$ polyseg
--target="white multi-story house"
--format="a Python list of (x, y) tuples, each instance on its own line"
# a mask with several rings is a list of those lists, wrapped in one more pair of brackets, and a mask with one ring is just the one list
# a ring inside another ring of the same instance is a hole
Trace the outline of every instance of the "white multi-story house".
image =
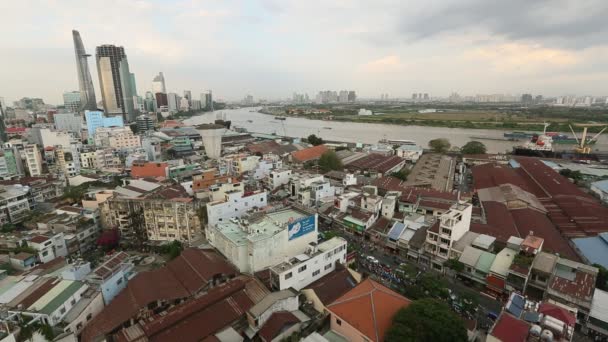
[(33, 205), (30, 201), (30, 189), (28, 186), (16, 185), (0, 185), (0, 225), (10, 223), (14, 224), (20, 222), (27, 216)]
[(334, 197), (336, 190), (331, 184), (328, 180), (318, 180), (311, 183), (305, 188), (298, 188), (297, 202), (305, 206), (314, 206), (318, 205), (323, 202), (332, 201)]
[(118, 252), (112, 256), (89, 275), (89, 281), (100, 286), (105, 304), (108, 305), (116, 295), (126, 287), (129, 280), (135, 276), (134, 265), (133, 263), (129, 261), (129, 255), (124, 252)]
[(441, 270), (443, 262), (449, 260), (453, 245), (457, 241), (469, 231), (472, 213), (472, 204), (461, 202), (454, 205), (445, 213), (441, 215), (439, 221), (435, 223), (432, 227), (427, 230), (427, 237), (425, 243), (425, 252), (431, 256), (431, 262), (434, 268)]
[(129, 127), (99, 127), (96, 131), (94, 140), (96, 146), (109, 147), (119, 149), (127, 149), (141, 147), (140, 136), (134, 135)]
[(293, 288), (298, 291), (333, 271), (338, 263), (343, 265), (346, 263), (347, 245), (347, 241), (340, 237), (335, 237), (319, 244), (311, 243), (305, 253), (297, 255), (271, 268), (271, 277), (270, 279), (272, 288), (278, 290)]
[(214, 226), (221, 222), (225, 222), (232, 218), (239, 218), (248, 211), (253, 209), (267, 207), (267, 193), (264, 191), (259, 191), (251, 193), (247, 193), (237, 190), (226, 192), (224, 200), (211, 202), (206, 205), (208, 221), (209, 226)]
[(291, 178), (292, 174), (292, 170), (286, 169), (278, 169), (270, 172), (267, 178), (267, 184), (271, 189), (275, 189), (281, 186), (288, 184)]
[(68, 250), (64, 238), (64, 234), (61, 232), (56, 234), (46, 235), (38, 235), (31, 238), (28, 242), (28, 246), (37, 250), (38, 252), (38, 258), (42, 263), (46, 263), (51, 261), (58, 257), (66, 257), (68, 254)]
[(27, 168), (29, 170), (30, 176), (34, 177), (42, 175), (42, 159), (40, 151), (36, 144), (30, 144), (25, 146), (24, 152)]

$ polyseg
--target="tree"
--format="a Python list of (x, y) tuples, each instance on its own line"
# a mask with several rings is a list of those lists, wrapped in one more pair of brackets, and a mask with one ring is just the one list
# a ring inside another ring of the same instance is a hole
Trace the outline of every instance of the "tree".
[(485, 154), (487, 150), (485, 145), (481, 142), (477, 141), (470, 141), (465, 144), (461, 149), (462, 154)]
[(342, 162), (334, 151), (328, 151), (324, 153), (323, 153), (318, 162), (318, 164), (322, 171), (325, 172), (332, 170), (342, 170), (343, 168)]
[(597, 264), (593, 264), (593, 266), (598, 268), (599, 270), (596, 280), (596, 288), (606, 291), (608, 291), (608, 270), (604, 267), (601, 265)]
[(467, 341), (467, 332), (463, 320), (459, 317), (442, 301), (435, 299), (421, 299), (413, 302), (407, 307), (399, 310), (393, 319), (393, 323), (387, 333), (385, 340), (389, 342), (398, 341), (434, 341), (445, 342), (452, 341)]
[(563, 169), (558, 172), (561, 174), (561, 175), (567, 178), (569, 178), (575, 181), (575, 182), (583, 179), (583, 174), (579, 171), (578, 170), (574, 171), (569, 169)]
[(457, 272), (461, 272), (463, 271), (465, 267), (464, 264), (457, 259), (448, 259), (443, 265)]
[(396, 172), (391, 173), (390, 175), (403, 181), (406, 181), (410, 173), (410, 170), (406, 168), (402, 168), (402, 169)]
[(318, 137), (314, 134), (310, 134), (307, 139), (308, 143), (309, 143), (315, 146), (323, 144), (324, 142), (322, 138)]
[(450, 149), (451, 145), (449, 141), (447, 139), (443, 138), (437, 138), (439, 139), (434, 139), (429, 141), (428, 145), (434, 152), (439, 153), (444, 153), (448, 151)]
[(175, 258), (180, 255), (184, 248), (182, 243), (177, 240), (175, 240), (170, 243), (163, 246), (161, 250), (162, 254), (168, 254), (170, 260), (174, 259)]

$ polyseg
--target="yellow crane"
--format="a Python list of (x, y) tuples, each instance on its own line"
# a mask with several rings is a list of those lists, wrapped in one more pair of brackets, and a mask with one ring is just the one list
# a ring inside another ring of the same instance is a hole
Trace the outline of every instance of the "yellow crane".
[(591, 148), (589, 144), (598, 138), (608, 127), (605, 127), (598, 133), (593, 137), (591, 139), (587, 140), (587, 133), (588, 127), (583, 127), (583, 131), (581, 139), (579, 140), (571, 125), (569, 125), (570, 128), (577, 143), (577, 147), (573, 150), (578, 153), (584, 154), (588, 154), (591, 152)]

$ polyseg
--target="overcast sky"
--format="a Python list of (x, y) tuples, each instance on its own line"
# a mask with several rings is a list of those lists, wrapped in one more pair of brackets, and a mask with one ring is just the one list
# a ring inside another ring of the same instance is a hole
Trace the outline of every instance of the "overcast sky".
[[(219, 99), (239, 99), (249, 93), (258, 98), (290, 97), (293, 92), (306, 92), (312, 96), (320, 89), (354, 89), (362, 97), (379, 97), (382, 92), (392, 97), (409, 97), (412, 92), (427, 92), (434, 96), (446, 96), (455, 91), (465, 96), (479, 93), (608, 95), (608, 0), (504, 0), (405, 1), (401, 0), (269, 0), (217, 1), (39, 0), (3, 0), (0, 26), (0, 96), (10, 101), (26, 96), (43, 98), (46, 102), (59, 104), (63, 92), (78, 89), (71, 30), (79, 30), (88, 53), (94, 54), (95, 46), (103, 44), (124, 45), (140, 94), (150, 89), (153, 76), (159, 71), (164, 71), (168, 90), (180, 93), (189, 88), (195, 94), (211, 88)], [(100, 98), (95, 61), (91, 58), (89, 64), (97, 93)]]

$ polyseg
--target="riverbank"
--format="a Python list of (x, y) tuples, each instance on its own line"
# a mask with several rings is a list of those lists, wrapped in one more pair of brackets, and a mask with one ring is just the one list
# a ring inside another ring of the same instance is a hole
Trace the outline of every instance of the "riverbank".
[[(299, 114), (298, 112), (288, 112), (278, 106), (275, 108), (262, 108), (259, 112), (263, 114), (315, 120), (396, 125), (403, 126), (419, 126), (487, 130), (525, 131), (530, 132), (542, 132), (544, 128), (544, 118), (538, 118), (542, 121), (520, 121), (511, 119), (507, 116), (488, 113), (473, 113), (469, 112), (457, 113), (436, 113), (431, 114), (401, 113), (366, 115), (353, 115), (350, 111), (342, 110), (318, 113)], [(551, 125), (546, 130), (557, 132), (570, 132), (570, 124), (578, 131), (578, 126), (587, 125), (589, 133), (598, 133), (608, 124), (596, 123), (572, 122), (562, 119), (545, 120)]]

